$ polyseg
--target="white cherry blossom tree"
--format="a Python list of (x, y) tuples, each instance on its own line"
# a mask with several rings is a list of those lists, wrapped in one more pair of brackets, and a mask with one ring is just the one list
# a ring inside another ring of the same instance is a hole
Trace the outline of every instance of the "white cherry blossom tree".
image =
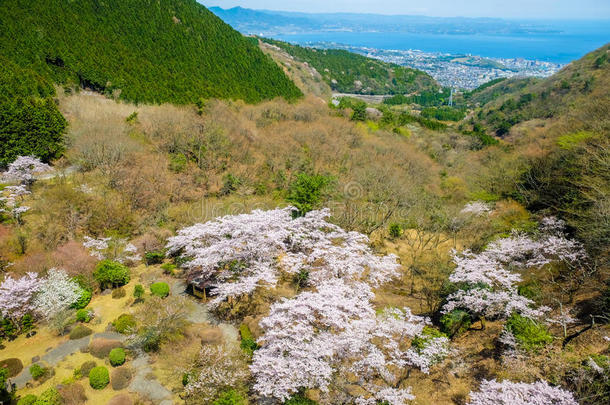
[(544, 381), (540, 381), (533, 383), (514, 383), (507, 380), (499, 382), (492, 380), (484, 380), (481, 384), (479, 391), (470, 393), (470, 401), (467, 405), (532, 405), (536, 404), (553, 405), (577, 405), (578, 403), (571, 392), (558, 387), (553, 387)]
[(49, 270), (47, 277), (40, 282), (36, 295), (33, 302), (34, 309), (43, 317), (47, 319), (51, 319), (60, 312), (68, 308), (80, 298), (83, 292), (79, 284), (70, 278), (64, 270), (53, 268)]

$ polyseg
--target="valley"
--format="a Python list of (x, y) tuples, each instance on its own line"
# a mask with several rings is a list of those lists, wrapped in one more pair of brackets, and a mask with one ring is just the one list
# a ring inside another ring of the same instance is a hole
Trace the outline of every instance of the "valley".
[[(249, 405), (409, 405), (603, 405), (610, 399), (610, 43), (566, 65), (535, 65), (545, 77), (498, 77), (484, 84), (471, 82), (460, 91), (419, 66), (405, 67), (390, 50), (310, 48), (267, 38), (243, 36), (195, 0), (47, 1), (39, 3), (9, 0), (0, 4), (0, 63), (0, 294), (0, 401), (16, 405)], [(497, 70), (499, 61), (454, 54), (448, 62)], [(523, 29), (491, 21), (488, 30)], [(286, 20), (304, 24), (305, 15), (284, 14)]]

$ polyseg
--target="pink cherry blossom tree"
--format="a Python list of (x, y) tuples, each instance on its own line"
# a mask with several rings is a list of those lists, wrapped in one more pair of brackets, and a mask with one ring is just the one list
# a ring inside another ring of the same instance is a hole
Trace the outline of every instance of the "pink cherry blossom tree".
[(2, 176), (5, 181), (17, 182), (23, 184), (30, 185), (34, 180), (34, 174), (51, 170), (50, 166), (42, 162), (37, 158), (33, 156), (20, 156), (9, 165), (8, 169)]
[(393, 405), (404, 404), (406, 400), (414, 399), (408, 387), (401, 387), (406, 367), (413, 363), (408, 350), (403, 348), (405, 343), (422, 331), (428, 320), (411, 314), (409, 309), (388, 309), (377, 316), (370, 301), (373, 297), (370, 287), (363, 283), (348, 284), (337, 278), (321, 283), (315, 291), (303, 292), (296, 297), (274, 304), (268, 316), (259, 323), (265, 332), (259, 342), (262, 347), (254, 353), (251, 370), (255, 379), (254, 389), (261, 395), (284, 400), (302, 388), (316, 388), (326, 393), (336, 376), (349, 373), (358, 377), (358, 383), (369, 395), (353, 398), (358, 403), (365, 404), (386, 401)]
[(190, 281), (203, 282), (213, 285), (215, 298), (210, 305), (216, 305), (230, 297), (238, 297), (251, 294), (261, 287), (274, 287), (282, 274), (294, 275), (304, 271), (308, 274), (308, 282), (314, 285), (331, 278), (342, 278), (346, 280), (358, 280), (365, 279), (373, 285), (379, 285), (394, 277), (399, 266), (394, 255), (376, 256), (368, 246), (369, 239), (364, 235), (354, 232), (348, 232), (328, 222), (329, 210), (312, 211), (301, 217), (292, 219), (293, 207), (268, 211), (256, 210), (249, 214), (222, 217), (204, 224), (199, 224), (180, 230), (176, 236), (169, 239), (167, 246), (168, 254), (181, 256), (187, 260), (185, 266)]
[(0, 285), (0, 313), (2, 317), (9, 319), (16, 325), (19, 326), (19, 320), (25, 315), (35, 310), (34, 302), (34, 297), (40, 287), (41, 281), (36, 273), (29, 273), (18, 279), (13, 279), (9, 274)]
[(535, 404), (556, 405), (577, 405), (578, 403), (572, 393), (561, 388), (550, 386), (546, 381), (540, 381), (533, 383), (514, 383), (507, 380), (500, 382), (493, 380), (484, 380), (481, 384), (479, 391), (470, 393), (470, 401), (467, 405), (531, 405)]
[(112, 238), (108, 237), (102, 238), (93, 238), (85, 235), (83, 243), (84, 247), (89, 250), (89, 254), (99, 260), (110, 259), (121, 263), (130, 262), (137, 262), (141, 260), (137, 247), (126, 240), (122, 238)]
[(292, 218), (293, 207), (268, 211), (254, 211), (249, 214), (222, 217), (204, 224), (198, 224), (181, 230), (167, 244), (168, 254), (182, 257), (191, 280), (213, 284), (215, 297), (210, 304), (215, 306), (229, 297), (237, 298), (255, 293), (258, 288), (273, 288), (281, 277), (304, 273), (308, 275), (306, 288), (293, 298), (272, 303), (269, 314), (259, 323), (264, 333), (258, 342), (261, 347), (254, 353), (250, 370), (254, 378), (254, 390), (261, 396), (283, 401), (303, 388), (316, 388), (326, 395), (337, 381), (343, 381), (347, 375), (356, 376), (363, 394), (349, 400), (361, 404), (373, 404), (379, 401), (399, 405), (413, 399), (410, 389), (403, 384), (409, 369), (420, 368), (423, 372), (444, 356), (447, 349), (446, 341), (433, 342), (423, 350), (409, 350), (411, 338), (420, 334), (429, 320), (412, 314), (409, 309), (390, 308), (378, 314), (373, 307), (374, 289), (396, 276), (399, 265), (395, 255), (378, 256), (371, 250), (367, 236), (354, 232), (348, 232), (326, 221), (330, 214), (328, 210), (312, 211), (299, 218)]
[(555, 261), (574, 263), (585, 259), (586, 255), (582, 247), (578, 242), (567, 239), (563, 233), (563, 224), (556, 219), (544, 218), (538, 236), (534, 237), (517, 233), (509, 237), (500, 239), (489, 244), (484, 252), (476, 254), (466, 250), (460, 254), (454, 253), (455, 270), (450, 277), (450, 281), (459, 285), (466, 285), (468, 288), (461, 289), (449, 296), (442, 312), (447, 313), (457, 309), (463, 309), (480, 318), (505, 319), (515, 312), (531, 318), (540, 317), (550, 309), (545, 307), (535, 308), (533, 301), (518, 294), (516, 285), (523, 280), (519, 271), (548, 264)]
[(22, 224), (21, 215), (26, 212), (29, 211), (30, 207), (23, 205), (24, 196), (31, 194), (26, 185), (22, 184), (21, 185), (7, 186), (0, 193), (0, 213), (5, 212), (11, 215), (17, 223)]

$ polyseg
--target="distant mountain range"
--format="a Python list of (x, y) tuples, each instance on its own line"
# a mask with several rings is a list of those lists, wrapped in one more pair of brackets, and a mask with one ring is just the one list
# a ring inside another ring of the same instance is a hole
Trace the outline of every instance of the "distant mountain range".
[(477, 34), (498, 35), (537, 33), (558, 33), (557, 29), (540, 23), (533, 23), (513, 21), (494, 18), (465, 18), (461, 17), (449, 18), (403, 15), (391, 15), (335, 13), (318, 14), (248, 9), (240, 7), (225, 9), (218, 7), (210, 7), (212, 12), (241, 32), (247, 34), (263, 34), (267, 35), (321, 31), (380, 32), (396, 32), (459, 35)]

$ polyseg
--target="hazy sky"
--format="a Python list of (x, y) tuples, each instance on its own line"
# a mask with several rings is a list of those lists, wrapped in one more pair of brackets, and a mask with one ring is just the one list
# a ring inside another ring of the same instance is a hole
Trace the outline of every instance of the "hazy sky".
[(555, 19), (610, 19), (610, 0), (246, 0), (242, 1), (228, 0), (197, 0), (207, 6), (219, 6), (225, 8), (240, 6), (247, 8), (260, 9), (313, 12), (347, 12), (389, 14), (409, 14), (435, 16), (496, 17), (510, 18)]

